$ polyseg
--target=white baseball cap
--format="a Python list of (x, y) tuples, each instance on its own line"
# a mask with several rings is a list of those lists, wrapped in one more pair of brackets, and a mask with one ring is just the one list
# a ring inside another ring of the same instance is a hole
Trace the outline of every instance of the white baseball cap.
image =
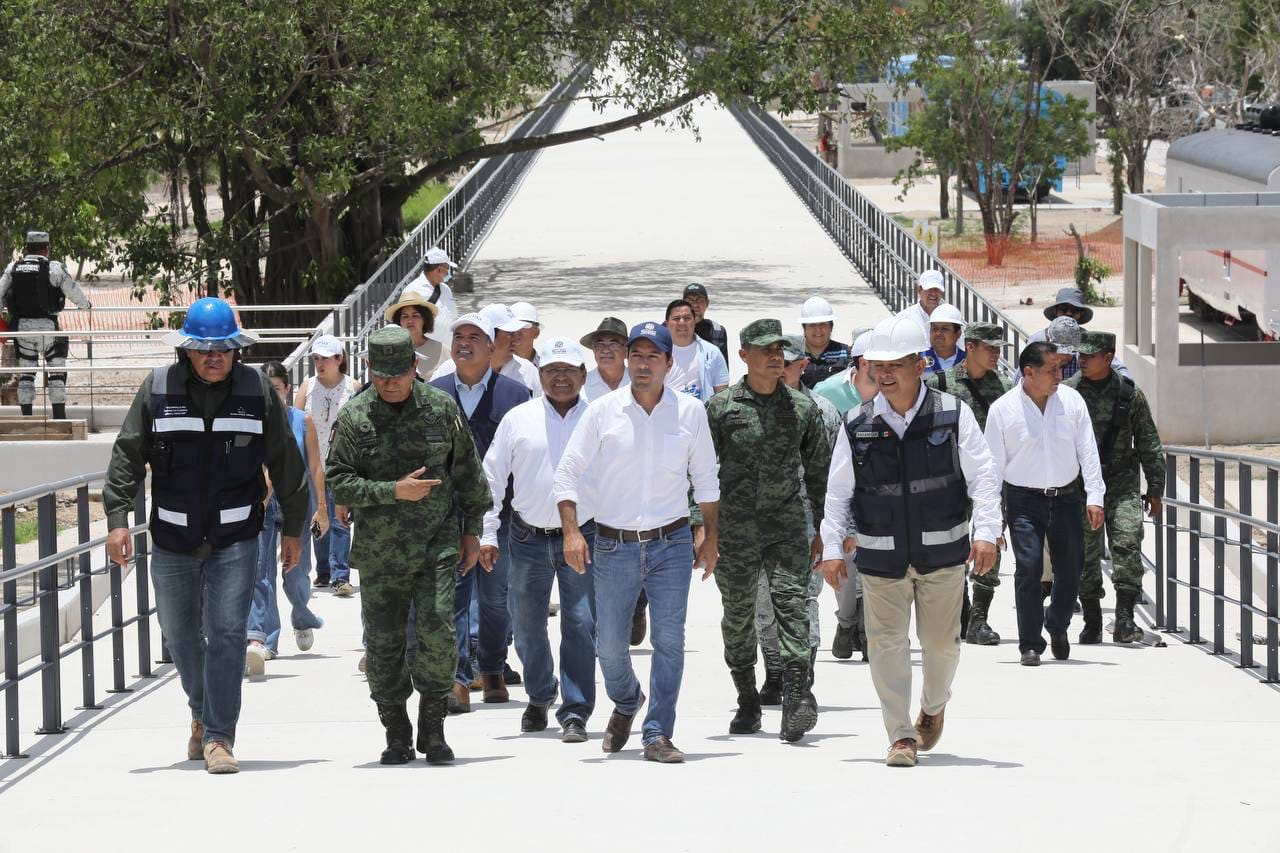
[(829, 302), (820, 296), (814, 296), (805, 301), (801, 310), (800, 321), (801, 325), (828, 322), (834, 323), (837, 319)]
[(558, 337), (552, 339), (541, 348), (539, 367), (546, 367), (552, 364), (564, 364), (576, 367), (581, 367), (585, 365), (585, 355), (579, 343), (568, 338)]
[(313, 356), (331, 357), (343, 354), (345, 350), (343, 344), (335, 336), (326, 334), (318, 337), (312, 344), (308, 353)]
[(914, 354), (922, 354), (930, 348), (923, 329), (914, 318), (894, 316), (882, 321), (872, 330), (872, 337), (864, 357), (871, 361), (893, 361)]
[(473, 312), (461, 315), (450, 324), (450, 332), (456, 331), (460, 327), (466, 325), (474, 326), (480, 329), (492, 342), (494, 338), (494, 332), (492, 324), (483, 314)]
[(480, 315), (487, 319), (495, 331), (499, 330), (511, 333), (520, 331), (528, 326), (527, 322), (515, 318), (510, 309), (503, 303), (493, 303), (481, 309)]
[(945, 282), (942, 274), (937, 270), (931, 269), (925, 271), (919, 276), (918, 285), (924, 289), (935, 289), (945, 291)]
[(854, 341), (850, 349), (850, 358), (855, 359), (859, 357), (864, 357), (870, 345), (873, 335), (874, 330), (868, 330), (858, 335)]
[(930, 324), (939, 323), (949, 323), (959, 325), (962, 331), (967, 325), (959, 309), (955, 306), (948, 303), (943, 303), (936, 308), (929, 316), (929, 320)]
[(514, 303), (510, 306), (510, 313), (517, 319), (529, 324), (535, 325), (539, 325), (539, 316), (537, 310), (530, 303), (521, 301)]
[(423, 263), (428, 266), (433, 266), (441, 264), (446, 264), (453, 269), (458, 269), (457, 264), (454, 263), (446, 252), (438, 247), (433, 247), (428, 249), (423, 258)]

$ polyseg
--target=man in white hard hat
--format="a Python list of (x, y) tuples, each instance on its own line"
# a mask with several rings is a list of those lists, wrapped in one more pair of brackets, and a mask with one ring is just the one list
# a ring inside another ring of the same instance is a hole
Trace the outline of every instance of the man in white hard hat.
[(928, 340), (930, 336), (930, 318), (934, 310), (945, 303), (945, 287), (944, 278), (939, 270), (925, 270), (919, 277), (917, 285), (917, 301), (898, 313), (897, 317), (908, 317), (918, 324)]
[[(971, 410), (953, 396), (924, 386), (926, 340), (919, 326), (909, 318), (895, 317), (877, 324), (867, 354), (880, 393), (851, 414), (834, 447), (822, 526), (823, 562), (819, 565), (830, 584), (838, 589), (848, 581), (843, 555), (851, 550), (862, 581), (871, 672), (891, 745), (885, 761), (890, 766), (915, 766), (918, 750), (930, 750), (940, 738), (960, 650), (957, 634), (966, 562), (973, 562), (976, 574), (986, 573), (994, 563), (1001, 522), (999, 483), (990, 451)], [(908, 631), (914, 606), (922, 653), (922, 692), (920, 712), (913, 725), (909, 715), (912, 669)], [(970, 538), (970, 500), (974, 533)]]
[(805, 337), (805, 347), (811, 361), (802, 374), (801, 383), (810, 390), (819, 382), (845, 369), (849, 362), (849, 346), (831, 339), (836, 317), (829, 302), (822, 297), (814, 296), (805, 301), (801, 310), (800, 321)]
[(812, 389), (814, 393), (827, 399), (835, 406), (842, 416), (876, 394), (876, 387), (864, 357), (872, 336), (872, 330), (867, 330), (857, 335), (849, 351), (849, 365), (844, 371), (836, 373), (816, 384)]
[(965, 351), (960, 344), (966, 323), (958, 308), (952, 305), (945, 303), (936, 307), (930, 316), (929, 331), (931, 347), (924, 353), (929, 363), (928, 375), (941, 373), (964, 361)]
[[(515, 318), (506, 304), (494, 303), (482, 308), (478, 314), (487, 321), (493, 333), (492, 341), (493, 347), (490, 366), (494, 372), (520, 382), (530, 390), (535, 398), (543, 394), (538, 370), (531, 362), (515, 354), (512, 348), (515, 335), (523, 331), (528, 324)], [(432, 380), (455, 373), (456, 368), (451, 358), (441, 363), (431, 376)]]
[(531, 303), (522, 301), (511, 304), (510, 310), (514, 318), (524, 323), (525, 327), (514, 335), (512, 343), (512, 349), (514, 354), (528, 361), (536, 367), (540, 367), (539, 355), (534, 343), (540, 334), (540, 324), (538, 312)]
[(429, 335), (447, 348), (451, 345), (451, 324), (458, 314), (452, 289), (447, 283), (458, 268), (446, 252), (438, 247), (432, 247), (424, 253), (421, 274), (405, 288), (405, 292), (414, 291), (420, 292), (427, 301), (437, 306), (438, 310), (434, 325), (435, 330)]

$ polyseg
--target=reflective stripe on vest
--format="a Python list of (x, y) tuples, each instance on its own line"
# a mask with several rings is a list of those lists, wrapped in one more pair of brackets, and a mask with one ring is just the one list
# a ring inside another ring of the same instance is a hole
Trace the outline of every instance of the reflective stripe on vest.
[(966, 521), (947, 530), (937, 531), (923, 531), (921, 535), (921, 544), (927, 547), (931, 546), (946, 545), (968, 536), (970, 522)]
[(223, 524), (229, 524), (243, 521), (248, 519), (252, 510), (252, 505), (247, 505), (243, 506), (220, 510), (220, 522)]
[(154, 419), (153, 431), (158, 433), (182, 431), (201, 432), (204, 428), (203, 419), (191, 417), (166, 417), (162, 416)]
[(211, 431), (216, 432), (229, 432), (259, 434), (263, 434), (263, 426), (262, 421), (250, 418), (233, 417), (235, 418), (219, 417), (212, 420)]
[(188, 527), (187, 514), (173, 511), (157, 506), (157, 515), (159, 519), (168, 523), (183, 527)]

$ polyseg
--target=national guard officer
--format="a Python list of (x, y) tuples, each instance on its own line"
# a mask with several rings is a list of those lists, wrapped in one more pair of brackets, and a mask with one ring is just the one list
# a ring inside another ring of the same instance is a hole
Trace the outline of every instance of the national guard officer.
[[(370, 335), (368, 360), (373, 386), (352, 399), (340, 412), (329, 452), (326, 478), (338, 504), (360, 509), (351, 556), (362, 572), (362, 616), (366, 632), (366, 670), (371, 694), (386, 732), (387, 747), (380, 758), (382, 764), (403, 764), (414, 758), (413, 728), (405, 705), (415, 686), (420, 693), (417, 748), (432, 765), (451, 762), (454, 756), (444, 737), (443, 724), (457, 660), (453, 614), (456, 570), (470, 571), (478, 559), (483, 518), (493, 502), (470, 431), (450, 395), (416, 379), (416, 357), (409, 333), (400, 327), (385, 327)], [(406, 661), (406, 622), (413, 603), (418, 650), (411, 671)]]
[(708, 404), (708, 421), (719, 461), (723, 534), (719, 567), (715, 576), (723, 600), (722, 630), (726, 660), (738, 694), (738, 709), (728, 728), (731, 734), (750, 734), (761, 727), (760, 699), (756, 685), (756, 602), (760, 573), (768, 578), (783, 664), (783, 711), (780, 738), (794, 743), (817, 724), (817, 708), (808, 695), (810, 661), (809, 622), (806, 597), (812, 566), (822, 547), (819, 537), (808, 535), (796, 470), (804, 469), (804, 491), (815, 519), (821, 522), (831, 448), (820, 410), (810, 399), (782, 382), (785, 338), (779, 320), (763, 319), (752, 322), (741, 331), (739, 356), (747, 365), (747, 375), (735, 385), (715, 395)]
[[(1085, 332), (1078, 350), (1080, 371), (1063, 383), (1076, 389), (1086, 402), (1093, 425), (1105, 485), (1104, 510), (1106, 534), (1112, 557), (1112, 579), (1116, 595), (1114, 642), (1140, 642), (1144, 634), (1134, 621), (1133, 609), (1142, 591), (1143, 569), (1141, 551), (1144, 506), (1151, 518), (1158, 518), (1165, 481), (1163, 448), (1149, 405), (1142, 392), (1111, 366), (1117, 344), (1114, 333)], [(1102, 642), (1101, 599), (1105, 596), (1101, 571), (1103, 531), (1085, 526), (1085, 557), (1079, 595), (1085, 624), (1078, 641), (1083, 645)], [(1141, 489), (1139, 467), (1146, 480), (1145, 494)]]
[[(998, 325), (984, 322), (967, 325), (965, 330), (966, 360), (941, 373), (930, 375), (927, 384), (940, 391), (954, 395), (970, 407), (980, 428), (985, 430), (988, 412), (992, 403), (1012, 387), (1012, 383), (999, 373), (999, 360), (1003, 349), (1011, 346)], [(988, 613), (995, 589), (999, 586), (999, 554), (997, 550), (996, 562), (987, 574), (971, 576), (974, 587), (973, 604), (961, 618), (961, 630), (967, 644), (998, 645), (1001, 637), (988, 624)]]
[(209, 773), (235, 773), (239, 766), (232, 752), (240, 712), (247, 625), (257, 573), (258, 542), (267, 491), (262, 469), (266, 467), (283, 514), (281, 562), (286, 573), (298, 563), (309, 501), (303, 462), (283, 402), (261, 373), (240, 363), (237, 351), (255, 341), (240, 329), (231, 306), (217, 298), (202, 298), (188, 309), (182, 329), (165, 337), (178, 351), (177, 363), (155, 369), (139, 388), (114, 444), (103, 493), (109, 528), (107, 544), (108, 558), (124, 566), (132, 554), (129, 518), (137, 491), (151, 468), (152, 502), (149, 529), (154, 549), (150, 566), (160, 624), (192, 713), (188, 760), (204, 759)]
[[(78, 284), (60, 262), (49, 260), (50, 240), (48, 232), (30, 231), (27, 235), (23, 258), (9, 264), (0, 278), (0, 305), (16, 319), (16, 332), (54, 331), (58, 329), (58, 316), (69, 297), (81, 310), (89, 310), (92, 306)], [(42, 353), (47, 367), (63, 367), (66, 362), (68, 339), (64, 336), (16, 337), (16, 347), (19, 367), (36, 367)], [(65, 394), (66, 372), (54, 372), (46, 375), (48, 398), (55, 419), (66, 419)], [(18, 399), (23, 416), (32, 416), (35, 393), (34, 373), (21, 373), (18, 384)]]

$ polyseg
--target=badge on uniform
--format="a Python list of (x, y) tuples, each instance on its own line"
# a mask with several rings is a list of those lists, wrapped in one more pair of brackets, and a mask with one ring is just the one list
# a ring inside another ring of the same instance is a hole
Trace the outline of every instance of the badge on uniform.
[(855, 440), (864, 440), (883, 439), (891, 437), (894, 434), (889, 430), (866, 430), (864, 429), (855, 431), (854, 436)]

